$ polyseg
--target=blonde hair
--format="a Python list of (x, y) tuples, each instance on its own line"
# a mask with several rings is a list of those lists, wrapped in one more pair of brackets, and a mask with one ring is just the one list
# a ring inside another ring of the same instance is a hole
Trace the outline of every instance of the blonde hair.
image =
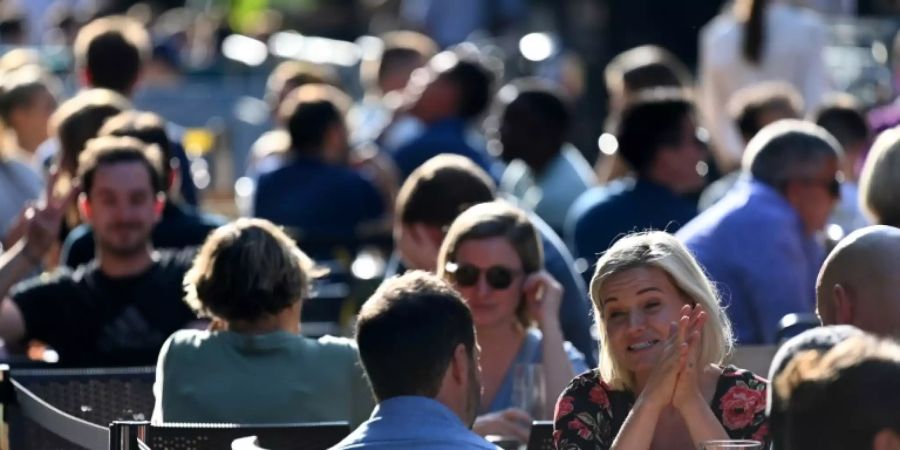
[[(446, 269), (447, 263), (455, 263), (459, 247), (464, 241), (499, 237), (506, 239), (515, 250), (521, 262), (523, 271), (526, 275), (543, 269), (543, 252), (542, 243), (536, 229), (523, 211), (504, 201), (493, 201), (472, 206), (461, 214), (451, 225), (439, 251), (437, 266), (438, 276), (449, 281), (450, 275)], [(531, 324), (525, 302), (521, 300), (515, 312), (520, 324), (527, 329)]]
[(871, 220), (880, 224), (895, 226), (900, 226), (900, 128), (896, 127), (884, 131), (879, 135), (867, 156), (860, 175), (859, 184), (859, 202)]
[(636, 268), (647, 267), (658, 268), (666, 273), (676, 288), (685, 296), (703, 307), (709, 316), (701, 332), (700, 364), (721, 364), (734, 348), (731, 324), (720, 305), (720, 300), (713, 285), (689, 251), (670, 234), (659, 231), (630, 234), (619, 240), (600, 257), (590, 284), (590, 291), (601, 342), (599, 369), (602, 378), (614, 388), (634, 390), (634, 376), (628, 373), (614, 357), (609, 344), (609, 335), (604, 322), (603, 307), (600, 293), (605, 283), (613, 276)]

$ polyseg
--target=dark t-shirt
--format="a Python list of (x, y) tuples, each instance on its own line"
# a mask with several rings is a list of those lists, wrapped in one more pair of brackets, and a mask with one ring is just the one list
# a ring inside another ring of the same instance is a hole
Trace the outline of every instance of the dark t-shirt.
[(191, 263), (194, 250), (176, 252), (159, 251), (157, 259), (151, 267), (139, 275), (117, 278), (108, 277), (100, 271), (96, 260), (72, 270), (65, 268), (27, 280), (16, 286), (11, 297), (21, 311), (25, 324), (27, 340), (35, 339), (45, 342), (58, 352), (60, 364), (70, 366), (119, 366), (155, 364), (159, 350), (168, 336), (195, 319), (195, 315), (183, 300), (183, 278)]

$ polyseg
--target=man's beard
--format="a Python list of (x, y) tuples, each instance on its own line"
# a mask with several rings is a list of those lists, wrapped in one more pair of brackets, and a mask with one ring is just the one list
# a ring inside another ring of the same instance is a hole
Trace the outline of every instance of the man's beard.
[[(125, 258), (130, 257), (145, 251), (150, 240), (151, 232), (148, 230), (139, 237), (130, 242), (123, 244), (113, 243), (103, 238), (98, 234), (96, 237), (99, 249), (103, 253), (119, 258)], [(128, 227), (132, 229), (137, 227)]]

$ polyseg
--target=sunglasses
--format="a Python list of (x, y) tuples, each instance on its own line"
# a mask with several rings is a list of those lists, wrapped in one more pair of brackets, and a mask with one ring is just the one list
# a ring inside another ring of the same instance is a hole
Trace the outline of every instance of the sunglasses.
[(521, 271), (501, 266), (493, 266), (486, 269), (482, 269), (476, 266), (468, 264), (459, 264), (450, 262), (446, 264), (445, 271), (451, 275), (454, 282), (461, 287), (470, 287), (476, 285), (481, 277), (481, 273), (484, 272), (486, 281), (491, 288), (498, 290), (502, 290), (508, 288), (516, 277)]

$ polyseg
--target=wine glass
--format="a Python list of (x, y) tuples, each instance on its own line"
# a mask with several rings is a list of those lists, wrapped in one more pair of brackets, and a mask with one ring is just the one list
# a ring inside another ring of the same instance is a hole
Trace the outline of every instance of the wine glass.
[(753, 440), (710, 440), (701, 442), (699, 450), (763, 450), (763, 443)]

